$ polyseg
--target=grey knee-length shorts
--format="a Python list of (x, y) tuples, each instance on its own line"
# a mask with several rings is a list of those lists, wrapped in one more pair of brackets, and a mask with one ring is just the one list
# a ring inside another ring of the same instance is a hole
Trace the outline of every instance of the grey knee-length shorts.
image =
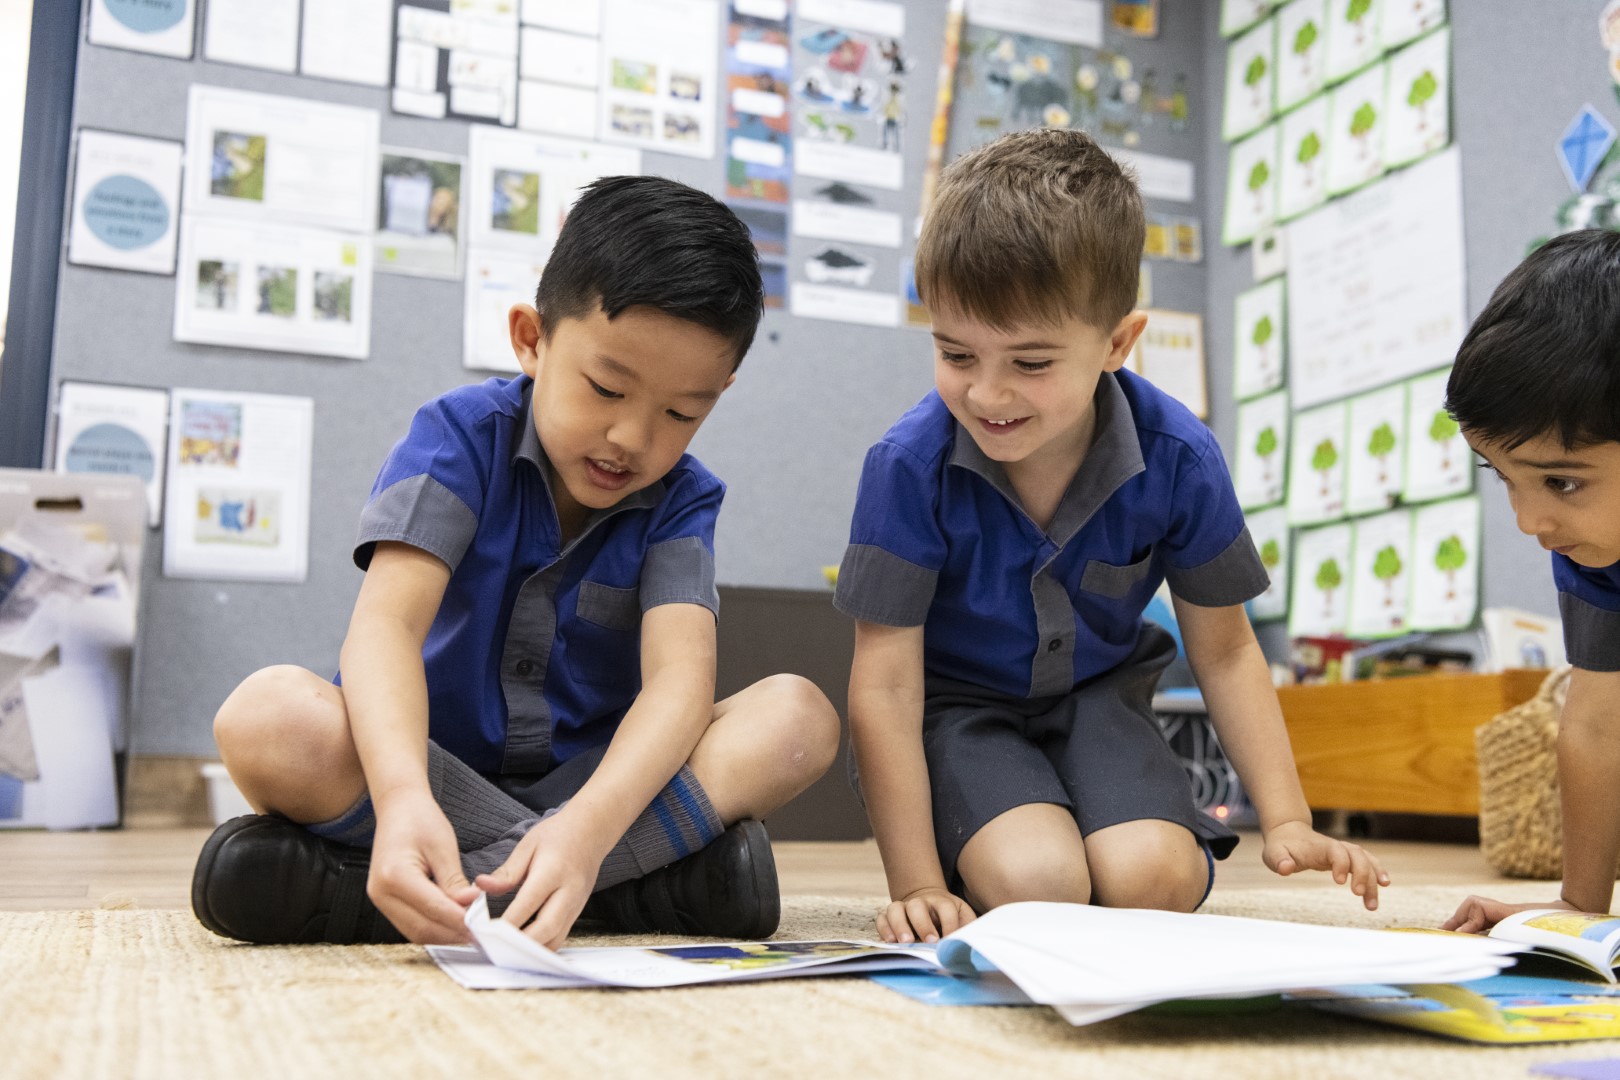
[[(923, 739), (932, 795), (936, 845), (949, 887), (960, 895), (963, 886), (956, 866), (963, 847), (987, 823), (1009, 810), (1030, 803), (1051, 803), (1069, 808), (1083, 837), (1110, 826), (1136, 820), (1161, 819), (1180, 824), (1192, 832), (1211, 860), (1227, 858), (1239, 840), (1229, 828), (1195, 808), (1189, 779), (1165, 739), (1150, 706), (1159, 675), (1175, 656), (1173, 640), (1162, 629), (1147, 623), (1134, 653), (1121, 666), (1073, 687), (1067, 694), (1029, 699), (1004, 697), (976, 685), (930, 676), (925, 689)], [(851, 754), (851, 779), (860, 790)]]

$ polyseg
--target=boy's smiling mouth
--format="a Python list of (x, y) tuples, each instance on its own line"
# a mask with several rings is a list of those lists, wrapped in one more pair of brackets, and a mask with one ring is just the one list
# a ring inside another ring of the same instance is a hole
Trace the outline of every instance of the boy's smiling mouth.
[(996, 420), (985, 418), (979, 418), (981, 428), (992, 434), (1005, 434), (1016, 430), (1030, 418), (1021, 417), (1004, 420)]
[(615, 491), (621, 489), (630, 482), (633, 474), (629, 467), (603, 459), (590, 459), (586, 459), (588, 477), (593, 485), (606, 490)]

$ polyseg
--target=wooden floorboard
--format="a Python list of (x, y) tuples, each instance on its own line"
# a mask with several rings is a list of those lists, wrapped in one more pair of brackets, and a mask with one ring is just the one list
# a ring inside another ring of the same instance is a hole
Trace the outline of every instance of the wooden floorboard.
[[(42, 910), (99, 907), (182, 908), (189, 906), (189, 882), (197, 854), (209, 831), (205, 828), (130, 829), (83, 833), (0, 832), (0, 910)], [(849, 842), (782, 842), (775, 847), (782, 888), (784, 894), (863, 897), (883, 895), (885, 884), (875, 841)], [(1458, 844), (1370, 841), (1368, 847), (1378, 855), (1397, 885), (1457, 885), (1460, 890), (1497, 879), (1474, 846)], [(1218, 866), (1217, 888), (1275, 887), (1334, 888), (1327, 874), (1310, 874), (1282, 880), (1261, 865), (1259, 835), (1246, 833), (1234, 857)]]

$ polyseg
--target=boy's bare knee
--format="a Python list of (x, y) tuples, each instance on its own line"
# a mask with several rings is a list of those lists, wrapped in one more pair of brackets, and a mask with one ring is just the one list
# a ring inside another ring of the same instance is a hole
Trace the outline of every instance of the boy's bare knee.
[(975, 906), (983, 910), (1015, 902), (1038, 901), (1085, 904), (1091, 901), (1092, 888), (1088, 870), (1083, 862), (1069, 858), (1052, 858), (1058, 853), (1033, 850), (1018, 852), (1004, 851), (974, 862), (970, 877), (967, 867), (962, 870), (969, 897)]
[(1095, 902), (1101, 906), (1191, 912), (1200, 904), (1208, 888), (1209, 874), (1206, 858), (1200, 849), (1196, 860), (1184, 858), (1177, 852), (1144, 852), (1140, 859), (1096, 869)]
[(288, 795), (302, 803), (301, 788), (319, 786), (358, 767), (339, 690), (307, 670), (289, 664), (259, 670), (244, 680), (219, 708), (214, 721), (214, 734), (220, 753), (238, 787), (258, 808), (275, 807)]
[(825, 695), (809, 680), (790, 674), (779, 674), (764, 680), (761, 688), (766, 694), (765, 703), (783, 768), (796, 783), (806, 787), (825, 773), (837, 756), (840, 734), (840, 721), (837, 713)]

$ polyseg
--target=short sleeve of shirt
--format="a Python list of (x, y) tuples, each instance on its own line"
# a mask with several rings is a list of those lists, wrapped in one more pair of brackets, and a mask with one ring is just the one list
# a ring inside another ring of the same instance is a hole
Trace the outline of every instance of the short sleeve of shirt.
[(1212, 435), (1206, 434), (1202, 444), (1189, 447), (1172, 493), (1170, 529), (1164, 541), (1166, 578), (1173, 593), (1198, 606), (1219, 607), (1240, 604), (1263, 593), (1270, 581), (1250, 536), (1221, 452)]
[(893, 626), (920, 626), (926, 621), (946, 551), (935, 508), (937, 482), (925, 462), (903, 446), (883, 441), (868, 450), (858, 488), (849, 546), (841, 564), (834, 599), (835, 608), (857, 620)]
[(361, 517), (353, 560), (363, 570), (368, 567), (378, 541), (399, 541), (433, 554), (454, 571), (475, 535), (488, 479), (490, 456), (509, 450), (491, 445), (493, 422), (478, 423), (463, 416), (453, 401), (442, 397), (419, 408), (405, 437), (395, 446), (384, 463)]
[(698, 604), (717, 614), (719, 605), (713, 552), (715, 527), (725, 491), (724, 483), (712, 475), (689, 471), (675, 480), (666, 496), (660, 518), (649, 532), (640, 580), (640, 605), (643, 612), (659, 605), (674, 603)]
[(1553, 573), (1558, 592), (1567, 658), (1575, 667), (1596, 672), (1620, 671), (1620, 564), (1599, 569), (1580, 566), (1567, 557), (1555, 552), (1552, 556)]

